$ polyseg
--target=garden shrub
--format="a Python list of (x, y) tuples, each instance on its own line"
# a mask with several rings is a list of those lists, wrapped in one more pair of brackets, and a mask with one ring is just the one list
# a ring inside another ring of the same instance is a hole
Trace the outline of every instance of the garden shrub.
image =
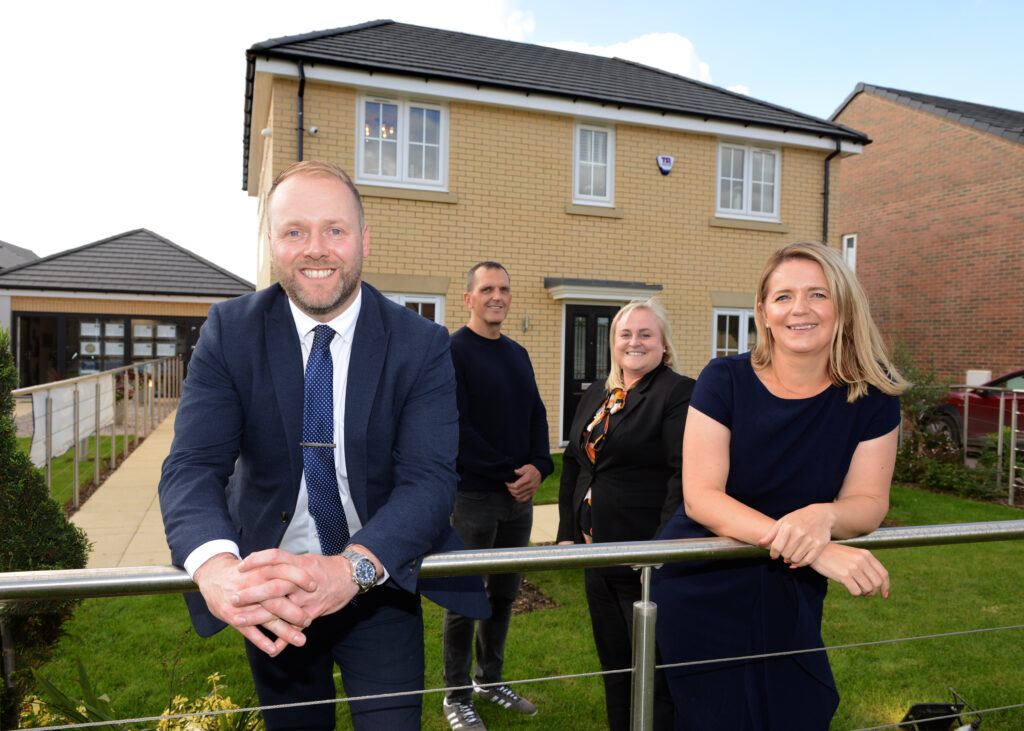
[[(0, 572), (85, 568), (89, 546), (85, 533), (68, 521), (61, 508), (50, 497), (42, 474), (17, 447), (12, 390), (18, 386), (18, 376), (10, 349), (10, 336), (7, 330), (0, 329), (0, 517)], [(3, 676), (0, 686), (0, 728), (16, 728), (22, 696), (32, 684), (32, 669), (44, 663), (61, 635), (63, 623), (71, 617), (77, 602), (70, 599), (0, 603), (0, 629), (6, 642), (13, 646), (12, 657), (4, 653)]]
[[(1003, 453), (1000, 461), (998, 453), (998, 434), (987, 434), (978, 459), (979, 465), (999, 473), (1005, 478), (1009, 476), (1011, 434), (1011, 430), (1008, 426), (1003, 428)], [(1024, 440), (1018, 439), (1016, 461), (1016, 476), (1024, 478)]]

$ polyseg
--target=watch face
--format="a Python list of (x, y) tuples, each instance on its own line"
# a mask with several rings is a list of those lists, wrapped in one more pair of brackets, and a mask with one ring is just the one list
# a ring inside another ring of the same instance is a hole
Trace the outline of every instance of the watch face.
[(354, 572), (357, 583), (364, 587), (371, 586), (374, 582), (376, 575), (376, 571), (371, 561), (365, 558), (355, 563)]

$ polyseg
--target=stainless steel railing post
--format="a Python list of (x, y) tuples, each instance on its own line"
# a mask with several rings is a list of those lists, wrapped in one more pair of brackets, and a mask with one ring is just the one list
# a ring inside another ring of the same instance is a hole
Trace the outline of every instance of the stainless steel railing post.
[(1011, 417), (1011, 428), (1010, 461), (1008, 480), (1009, 490), (1008, 503), (1011, 507), (1015, 505), (1015, 490), (1017, 447), (1018, 404), (1017, 393), (1013, 393), (1013, 397)]
[(123, 386), (122, 390), (123, 394), (122, 403), (123, 407), (122, 412), (123, 417), (122, 422), (123, 450), (122, 455), (122, 459), (126, 459), (129, 453), (128, 440), (128, 402), (130, 396), (127, 371), (122, 371), (121, 374)]
[(137, 447), (140, 440), (140, 415), (139, 400), (141, 396), (139, 376), (140, 370), (137, 367), (132, 370), (135, 394), (133, 399), (134, 407), (134, 442)]
[(93, 477), (94, 487), (98, 487), (100, 476), (100, 443), (101, 421), (101, 387), (99, 379), (96, 379), (94, 386), (94, 420), (93, 451), (94, 473)]
[(964, 405), (962, 431), (962, 438), (961, 445), (964, 462), (967, 458), (968, 438), (969, 406), (972, 389), (968, 388), (964, 392)]
[(1001, 471), (1004, 448), (1004, 426), (1005, 416), (1004, 412), (1005, 404), (1005, 392), (1000, 392), (999, 397), (1000, 399), (999, 408), (997, 438), (996, 481), (997, 490), (1001, 485), (1002, 472)]
[(45, 434), (44, 438), (45, 460), (45, 476), (47, 489), (52, 496), (52, 439), (53, 417), (53, 407), (51, 395), (47, 390), (45, 402)]
[(79, 472), (80, 450), (80, 439), (79, 416), (80, 407), (79, 398), (79, 391), (76, 385), (73, 391), (73, 407), (72, 411), (73, 421), (73, 437), (74, 441), (73, 450), (73, 466), (72, 470), (73, 484), (73, 504), (76, 509), (80, 506), (79, 495)]
[(631, 731), (649, 731), (653, 729), (654, 685), (656, 652), (655, 633), (657, 614), (657, 607), (650, 599), (649, 593), (653, 566), (633, 567), (640, 570), (642, 575), (642, 599), (633, 604), (633, 675), (631, 705)]

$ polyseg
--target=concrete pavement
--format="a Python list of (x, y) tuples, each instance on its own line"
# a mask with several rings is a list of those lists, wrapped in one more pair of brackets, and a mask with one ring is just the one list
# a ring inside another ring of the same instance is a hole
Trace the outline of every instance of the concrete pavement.
[[(83, 528), (93, 545), (88, 564), (89, 568), (127, 567), (170, 564), (170, 553), (165, 541), (157, 491), (162, 463), (169, 451), (173, 436), (175, 412), (172, 412), (118, 467), (72, 517), (72, 522)], [(553, 542), (557, 533), (558, 513), (557, 505), (536, 506), (531, 540), (534, 544)]]
[(170, 553), (165, 540), (157, 493), (162, 462), (169, 452), (173, 436), (174, 416), (173, 411), (114, 471), (72, 517), (72, 522), (83, 529), (93, 545), (88, 568), (126, 567), (171, 564)]

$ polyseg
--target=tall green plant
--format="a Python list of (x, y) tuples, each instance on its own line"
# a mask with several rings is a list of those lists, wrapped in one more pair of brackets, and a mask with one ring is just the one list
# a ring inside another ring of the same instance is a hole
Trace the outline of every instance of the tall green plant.
[(902, 427), (904, 436), (902, 450), (917, 457), (929, 450), (940, 449), (947, 445), (936, 442), (932, 435), (927, 432), (920, 419), (922, 415), (944, 403), (950, 386), (950, 380), (939, 376), (932, 357), (922, 366), (915, 361), (905, 340), (897, 337), (893, 349), (893, 362), (904, 377), (911, 385), (899, 396), (903, 423)]
[[(0, 517), (0, 572), (85, 568), (89, 544), (82, 530), (69, 523), (61, 508), (49, 496), (42, 474), (17, 447), (12, 390), (18, 386), (18, 376), (10, 349), (10, 336), (7, 330), (0, 329)], [(0, 728), (16, 728), (21, 698), (32, 682), (32, 669), (46, 662), (61, 635), (63, 623), (71, 617), (77, 601), (50, 600), (0, 604), (0, 631), (3, 637), (3, 678), (0, 684)]]

